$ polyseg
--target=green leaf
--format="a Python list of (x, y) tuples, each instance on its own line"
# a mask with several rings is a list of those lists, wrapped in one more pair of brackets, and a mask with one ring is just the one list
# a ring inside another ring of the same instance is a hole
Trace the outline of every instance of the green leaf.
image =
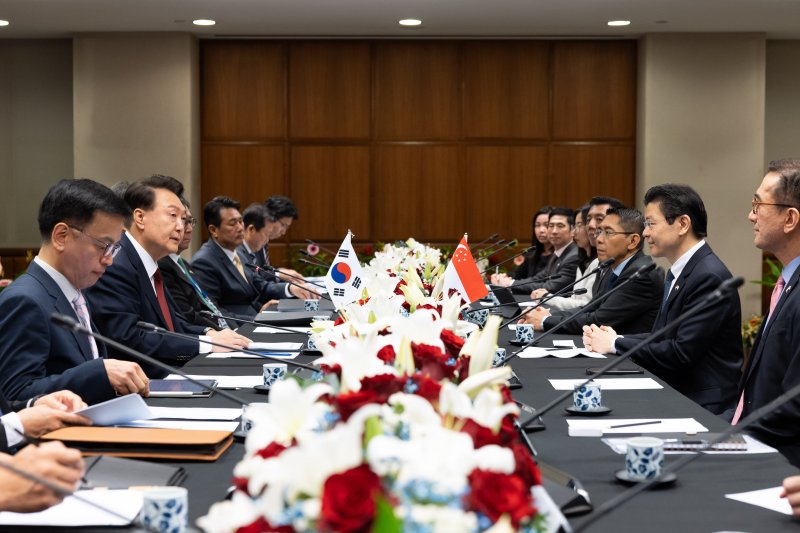
[(365, 423), (364, 436), (364, 448), (366, 449), (371, 439), (378, 435), (382, 435), (383, 433), (380, 420), (377, 416), (373, 416), (366, 419)]
[(376, 498), (376, 515), (372, 525), (371, 531), (377, 533), (402, 533), (402, 522), (395, 514), (393, 508), (383, 495)]

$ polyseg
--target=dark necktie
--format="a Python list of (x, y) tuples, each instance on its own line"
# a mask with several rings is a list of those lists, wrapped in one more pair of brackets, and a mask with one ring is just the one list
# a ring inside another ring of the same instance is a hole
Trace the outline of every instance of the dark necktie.
[(174, 327), (167, 300), (165, 295), (162, 276), (160, 270), (157, 269), (153, 275), (153, 280), (157, 298), (162, 315), (169, 330), (174, 332)]
[(672, 283), (675, 278), (673, 272), (669, 269), (666, 276), (664, 286), (661, 309), (662, 309), (662, 313), (666, 307), (670, 292), (671, 292), (671, 287)]
[(606, 289), (606, 291), (608, 291), (612, 289), (619, 276), (616, 273), (612, 272), (609, 277)]
[(557, 268), (557, 266), (559, 258), (555, 253), (553, 253), (548, 263), (547, 270), (547, 274), (550, 275), (554, 274)]

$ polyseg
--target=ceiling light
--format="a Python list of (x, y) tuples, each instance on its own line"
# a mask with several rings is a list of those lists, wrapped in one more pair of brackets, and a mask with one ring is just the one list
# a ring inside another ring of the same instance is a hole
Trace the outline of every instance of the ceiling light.
[(212, 26), (216, 24), (217, 23), (213, 20), (207, 19), (197, 19), (192, 21), (194, 25), (203, 26)]
[(631, 24), (632, 23), (628, 20), (611, 20), (613, 21), (608, 21), (607, 25), (610, 26), (627, 26)]
[(400, 25), (409, 27), (418, 26), (422, 24), (422, 21), (418, 19), (403, 19), (398, 21)]
[(5, 20), (0, 20), (0, 27), (7, 26), (9, 25), (9, 21)]

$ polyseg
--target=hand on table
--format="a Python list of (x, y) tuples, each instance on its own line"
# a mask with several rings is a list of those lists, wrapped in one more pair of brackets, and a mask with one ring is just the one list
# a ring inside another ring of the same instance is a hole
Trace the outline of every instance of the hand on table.
[(112, 387), (117, 394), (124, 395), (137, 393), (145, 397), (149, 396), (149, 379), (139, 365), (133, 362), (113, 359), (104, 359), (104, 363), (107, 374)]
[[(230, 329), (225, 329), (220, 331), (209, 331), (207, 334), (213, 342), (229, 345), (236, 349), (244, 349), (248, 348), (252, 340), (239, 334)], [(216, 346), (212, 346), (212, 352), (227, 352), (232, 350), (230, 349)]]

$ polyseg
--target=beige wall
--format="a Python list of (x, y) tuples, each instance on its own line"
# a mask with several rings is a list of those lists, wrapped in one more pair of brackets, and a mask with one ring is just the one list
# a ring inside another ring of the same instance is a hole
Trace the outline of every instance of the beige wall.
[(0, 40), (0, 247), (38, 248), (40, 240), (36, 222), (36, 215), (40, 201), (47, 189), (60, 178), (72, 177), (73, 158), (72, 87), (72, 42), (65, 40)]
[(800, 41), (777, 40), (779, 41), (767, 41), (766, 85), (766, 119), (765, 164), (771, 160), (790, 157), (800, 158), (800, 67)]
[[(639, 124), (637, 146), (637, 196), (641, 199), (647, 188), (658, 183), (675, 182), (690, 184), (702, 195), (709, 215), (709, 242), (732, 272), (749, 280), (760, 278), (761, 253), (752, 244), (752, 228), (746, 217), (752, 195), (763, 175), (765, 135), (765, 39), (763, 35), (750, 34), (684, 35), (654, 34), (642, 38), (639, 60)], [(748, 282), (740, 291), (744, 313), (748, 315), (760, 310), (759, 287)]]
[(199, 207), (199, 104), (198, 49), (196, 40), (189, 34), (83, 34), (74, 38), (74, 100), (75, 175), (94, 179), (110, 186), (120, 180), (133, 180), (156, 173), (171, 175), (182, 181), (186, 187), (188, 197), (197, 211)]

